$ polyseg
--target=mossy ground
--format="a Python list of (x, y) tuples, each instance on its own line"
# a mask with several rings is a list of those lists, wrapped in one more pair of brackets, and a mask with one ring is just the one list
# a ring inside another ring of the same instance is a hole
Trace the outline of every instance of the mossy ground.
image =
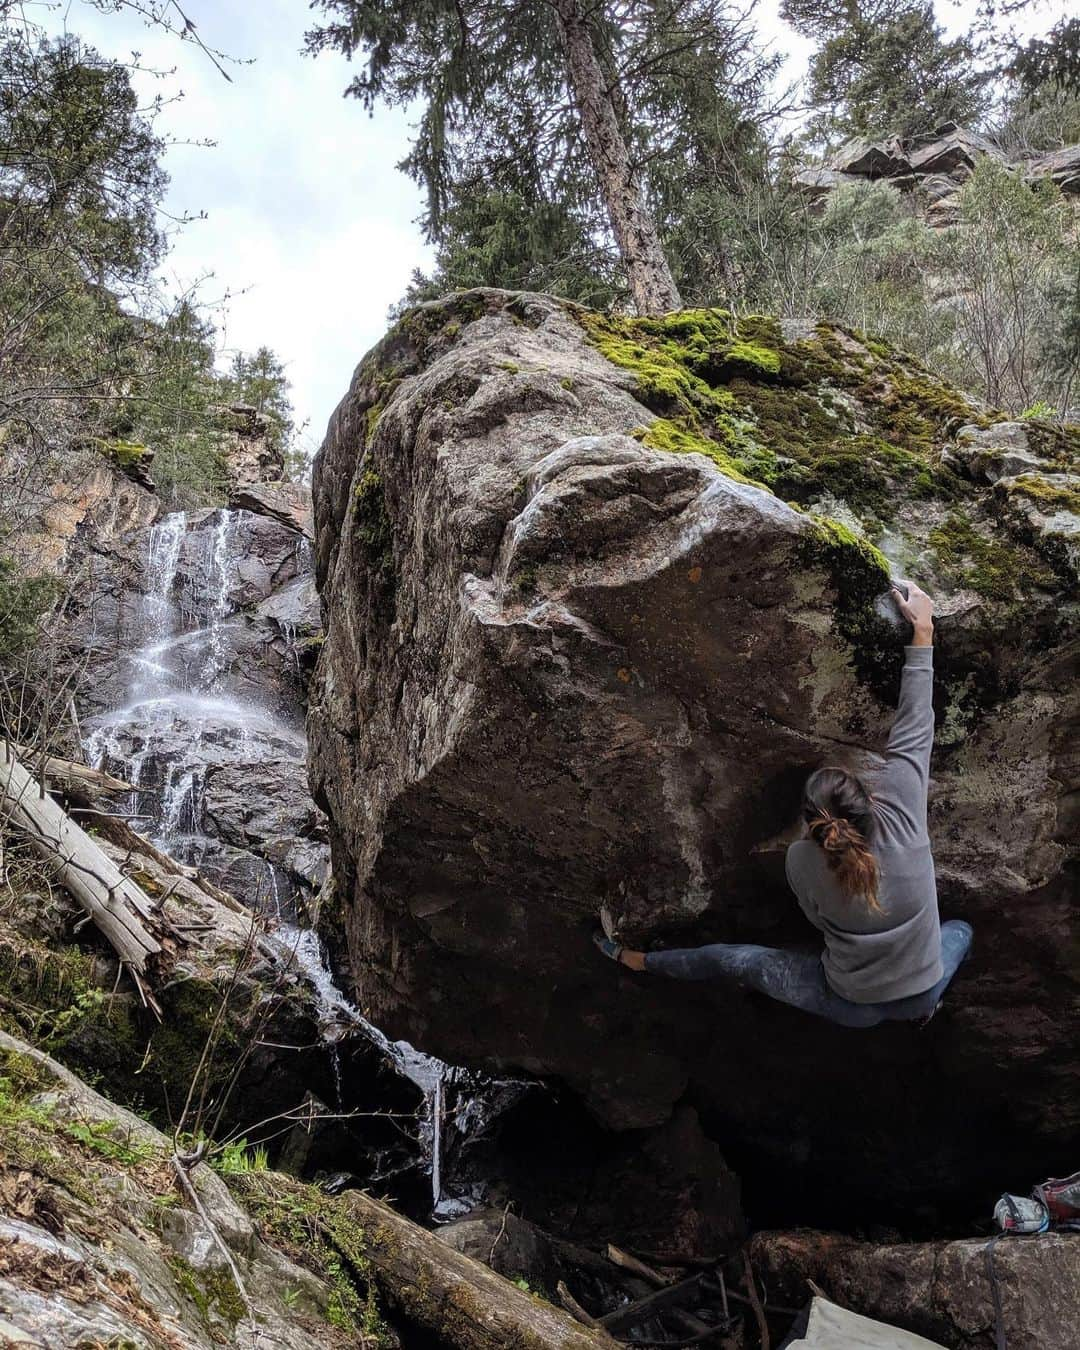
[[(159, 992), (164, 1013), (159, 1021), (145, 1012), (130, 989), (116, 988), (111, 964), (103, 955), (75, 944), (54, 945), (24, 936), (0, 921), (0, 1028), (43, 1049), (121, 1105), (143, 1114), (167, 1131), (197, 1074), (211, 1098), (229, 1079), (245, 1038), (245, 1029), (258, 1015), (262, 992), (256, 984), (232, 983), (224, 970), (219, 983), (205, 978), (174, 978)], [(212, 1036), (215, 1052), (200, 1070), (204, 1047)], [(218, 1016), (227, 997), (227, 1016)]]
[[(187, 1205), (178, 1188), (168, 1145), (143, 1135), (133, 1135), (118, 1121), (75, 1118), (51, 1104), (46, 1094), (55, 1086), (52, 1076), (28, 1056), (0, 1049), (0, 1196), (16, 1176), (21, 1217), (57, 1233), (72, 1232), (105, 1252), (122, 1229), (150, 1245), (169, 1265), (179, 1293), (216, 1342), (231, 1343), (231, 1332), (246, 1312), (243, 1296), (229, 1272), (221, 1267), (199, 1268), (160, 1241), (161, 1223), (169, 1210)], [(358, 1290), (340, 1260), (330, 1250), (321, 1262), (298, 1226), (290, 1229), (302, 1262), (322, 1277), (331, 1294), (325, 1312), (327, 1345), (355, 1345), (374, 1350), (382, 1324), (373, 1297), (364, 1286)], [(123, 1287), (124, 1271), (119, 1282), (110, 1274), (103, 1295), (114, 1311), (148, 1334), (154, 1344), (173, 1344), (155, 1309), (135, 1287)], [(313, 1212), (325, 1198), (315, 1188), (278, 1176), (272, 1191), (308, 1196), (306, 1208), (284, 1197), (274, 1211), (284, 1213), (289, 1206)], [(281, 1290), (282, 1309), (260, 1309), (268, 1321), (282, 1323), (299, 1291)], [(93, 1288), (93, 1278), (80, 1267), (72, 1267), (71, 1275)], [(33, 1270), (11, 1272), (33, 1287)], [(253, 1177), (253, 1172), (229, 1173), (230, 1181)], [(75, 1287), (63, 1291), (77, 1297), (79, 1290)], [(100, 1283), (94, 1293), (102, 1298)]]

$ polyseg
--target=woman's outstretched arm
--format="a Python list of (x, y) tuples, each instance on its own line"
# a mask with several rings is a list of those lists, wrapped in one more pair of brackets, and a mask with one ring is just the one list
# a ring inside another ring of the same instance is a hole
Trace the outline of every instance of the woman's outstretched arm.
[(900, 611), (913, 626), (912, 641), (906, 648), (897, 713), (891, 730), (886, 750), (887, 771), (905, 805), (911, 812), (924, 820), (934, 729), (934, 715), (932, 703), (933, 677), (933, 601), (918, 586), (908, 581), (906, 596), (899, 588), (893, 587), (893, 594)]

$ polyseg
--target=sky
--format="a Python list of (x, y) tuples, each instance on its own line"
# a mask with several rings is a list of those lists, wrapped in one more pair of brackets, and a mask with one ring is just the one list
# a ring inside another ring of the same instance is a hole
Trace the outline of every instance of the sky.
[[(184, 9), (206, 44), (246, 63), (228, 65), (229, 81), (196, 46), (145, 24), (130, 11), (103, 14), (85, 0), (29, 0), (25, 12), (50, 32), (74, 31), (108, 56), (129, 62), (139, 52), (136, 88), (147, 101), (160, 94), (169, 99), (157, 127), (171, 142), (164, 161), (171, 180), (164, 207), (171, 217), (206, 213), (177, 232), (163, 273), (178, 294), (198, 280), (204, 300), (228, 299), (218, 313), (222, 364), (235, 352), (270, 346), (284, 362), (305, 450), (314, 452), (359, 360), (385, 331), (388, 308), (402, 297), (413, 269), (430, 265), (430, 253), (415, 222), (423, 205), (418, 188), (395, 167), (409, 147), (407, 114), (383, 108), (370, 117), (357, 101), (341, 97), (350, 77), (349, 62), (335, 53), (301, 56), (304, 34), (313, 18), (305, 0), (184, 0)], [(779, 0), (762, 0), (757, 13), (761, 35), (786, 57), (784, 80), (802, 75), (811, 47), (778, 19)], [(962, 29), (974, 8), (974, 0), (939, 7), (939, 19), (948, 29)], [(1030, 22), (1044, 31), (1070, 0), (1051, 0)]]

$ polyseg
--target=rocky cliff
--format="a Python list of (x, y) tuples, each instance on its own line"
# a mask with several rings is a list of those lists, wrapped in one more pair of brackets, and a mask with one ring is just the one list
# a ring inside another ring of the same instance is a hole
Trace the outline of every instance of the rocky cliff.
[[(657, 320), (613, 320), (537, 295), (473, 291), (409, 312), (361, 365), (329, 428), (314, 478), (317, 570), (326, 627), (309, 714), (313, 788), (330, 817), (339, 909), (322, 917), (327, 936), (345, 950), (360, 1002), (380, 1025), (450, 1059), (523, 1069), (567, 1084), (608, 1127), (647, 1131), (689, 1104), (743, 1175), (751, 1218), (895, 1213), (916, 1224), (960, 1203), (982, 1210), (1010, 1179), (1066, 1166), (1080, 1120), (1075, 888), (1077, 801), (1077, 429), (1007, 421), (933, 378), (916, 362), (859, 333), (696, 311)], [(943, 911), (975, 924), (976, 950), (932, 1025), (851, 1033), (727, 987), (668, 985), (604, 965), (588, 943), (601, 900), (610, 903), (625, 938), (648, 945), (727, 940), (815, 944), (783, 884), (782, 849), (806, 772), (824, 760), (865, 764), (885, 741), (903, 637), (885, 598), (891, 570), (912, 571), (939, 599), (938, 733), (931, 812)]]
[(1041, 183), (1053, 183), (1074, 200), (1080, 191), (1080, 145), (1070, 145), (1024, 158), (1009, 157), (992, 139), (951, 121), (922, 136), (902, 140), (893, 136), (877, 141), (858, 138), (845, 143), (823, 165), (804, 168), (795, 175), (793, 184), (811, 200), (819, 202), (841, 185), (884, 179), (894, 187), (913, 211), (923, 216), (929, 225), (940, 228), (957, 223), (960, 213), (960, 190), (979, 162), (988, 158), (1007, 165), (1033, 187)]

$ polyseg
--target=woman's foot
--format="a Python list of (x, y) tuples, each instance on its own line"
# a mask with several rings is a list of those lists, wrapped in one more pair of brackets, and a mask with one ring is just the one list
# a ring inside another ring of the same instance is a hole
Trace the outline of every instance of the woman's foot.
[(600, 930), (593, 934), (593, 943), (603, 955), (633, 970), (641, 971), (645, 970), (645, 954), (623, 947)]

